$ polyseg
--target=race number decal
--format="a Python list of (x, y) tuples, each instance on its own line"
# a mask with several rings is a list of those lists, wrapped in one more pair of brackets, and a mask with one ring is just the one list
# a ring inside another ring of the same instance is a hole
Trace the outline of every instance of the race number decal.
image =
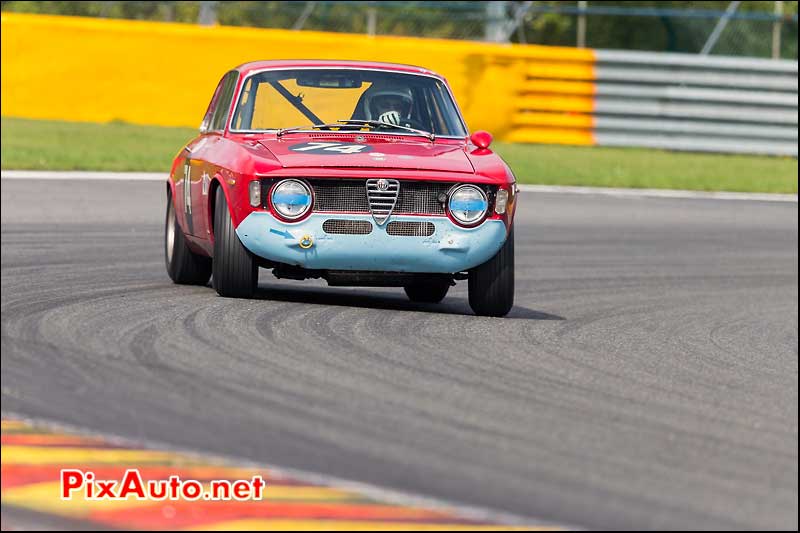
[(362, 144), (334, 142), (309, 142), (292, 145), (289, 150), (314, 154), (334, 155), (339, 154), (353, 154), (370, 152), (372, 149), (370, 146)]

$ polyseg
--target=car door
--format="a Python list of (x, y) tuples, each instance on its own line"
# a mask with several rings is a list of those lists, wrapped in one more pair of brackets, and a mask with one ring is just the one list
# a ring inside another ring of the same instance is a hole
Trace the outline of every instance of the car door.
[(239, 73), (232, 71), (225, 75), (220, 83), (201, 127), (201, 136), (185, 147), (184, 172), (184, 205), (187, 222), (187, 232), (198, 239), (209, 239), (211, 231), (208, 208), (210, 203), (208, 199), (211, 180), (217, 169), (210, 160), (214, 160), (214, 152), (223, 134)]

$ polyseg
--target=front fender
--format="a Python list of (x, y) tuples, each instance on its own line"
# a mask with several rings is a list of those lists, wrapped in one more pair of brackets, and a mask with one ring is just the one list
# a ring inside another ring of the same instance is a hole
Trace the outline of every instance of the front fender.
[(216, 189), (221, 188), (226, 200), (228, 208), (234, 227), (237, 227), (253, 210), (249, 203), (249, 193), (248, 186), (250, 181), (257, 178), (235, 173), (221, 168), (213, 177), (210, 186), (208, 202), (209, 202), (209, 227), (213, 227), (213, 217), (217, 206), (215, 205), (216, 197)]

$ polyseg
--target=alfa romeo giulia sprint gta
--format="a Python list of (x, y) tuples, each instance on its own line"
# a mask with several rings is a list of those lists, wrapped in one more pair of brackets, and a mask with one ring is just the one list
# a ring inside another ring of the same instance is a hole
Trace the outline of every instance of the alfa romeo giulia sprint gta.
[(502, 159), (490, 149), (491, 135), (481, 130), (470, 135), (446, 80), (425, 68), (372, 62), (316, 61), (262, 61), (242, 65), (225, 74), (215, 90), (197, 136), (182, 148), (174, 160), (167, 186), (165, 253), (167, 270), (174, 283), (206, 285), (211, 277), (213, 288), (224, 297), (252, 297), (257, 285), (259, 268), (269, 268), (277, 278), (297, 279), (324, 278), (330, 286), (401, 286), (413, 302), (439, 303), (458, 280), (468, 280), (469, 305), (478, 316), (504, 316), (512, 308), (514, 296), (514, 243), (513, 220), (517, 191), (514, 175)]

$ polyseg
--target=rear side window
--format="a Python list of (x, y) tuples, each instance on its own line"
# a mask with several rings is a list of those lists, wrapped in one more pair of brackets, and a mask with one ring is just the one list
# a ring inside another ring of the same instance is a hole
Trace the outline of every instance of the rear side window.
[(220, 131), (224, 130), (229, 113), (233, 96), (238, 78), (238, 73), (235, 71), (230, 71), (225, 77), (221, 83), (221, 87), (218, 89), (219, 93), (218, 97), (215, 95), (217, 99), (215, 108), (211, 117), (208, 129), (211, 131)]
[(225, 84), (226, 76), (223, 76), (217, 86), (204, 116), (200, 127), (201, 131), (208, 131), (210, 128), (211, 121), (222, 91), (223, 87)]

